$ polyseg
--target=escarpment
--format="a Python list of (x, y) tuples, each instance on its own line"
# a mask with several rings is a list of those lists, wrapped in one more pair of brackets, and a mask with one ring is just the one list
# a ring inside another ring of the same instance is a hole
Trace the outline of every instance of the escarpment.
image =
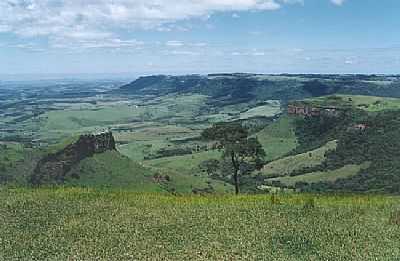
[(31, 176), (30, 181), (31, 185), (52, 184), (61, 184), (65, 181), (66, 176), (73, 166), (77, 164), (81, 161), (96, 154), (112, 150), (116, 150), (115, 141), (111, 132), (107, 132), (96, 135), (82, 135), (76, 142), (69, 145), (63, 149), (55, 153), (50, 154), (41, 159), (38, 163)]

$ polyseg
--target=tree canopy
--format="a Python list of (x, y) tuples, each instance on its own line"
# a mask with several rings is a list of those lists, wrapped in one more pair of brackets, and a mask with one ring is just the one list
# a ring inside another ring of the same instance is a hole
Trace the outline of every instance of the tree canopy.
[(220, 143), (224, 150), (223, 156), (225, 159), (229, 159), (232, 165), (233, 171), (232, 175), (236, 194), (239, 194), (239, 176), (249, 174), (251, 169), (261, 167), (265, 156), (265, 152), (256, 137), (250, 137), (250, 134), (247, 129), (243, 127), (240, 123), (218, 123), (203, 131), (202, 137), (208, 140), (214, 140)]

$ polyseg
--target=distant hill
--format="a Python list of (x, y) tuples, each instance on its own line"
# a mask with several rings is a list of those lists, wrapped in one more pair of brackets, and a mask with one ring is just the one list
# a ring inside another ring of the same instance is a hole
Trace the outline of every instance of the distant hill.
[(113, 93), (127, 94), (148, 95), (163, 95), (173, 93), (199, 93), (210, 97), (209, 103), (212, 105), (219, 105), (234, 104), (246, 102), (269, 100), (280, 100), (284, 101), (304, 99), (305, 98), (336, 94), (367, 95), (394, 97), (400, 97), (400, 77), (392, 76), (360, 75), (270, 75), (248, 74), (212, 74), (208, 75), (196, 75), (174, 76), (161, 75), (141, 77), (129, 84), (122, 86)]

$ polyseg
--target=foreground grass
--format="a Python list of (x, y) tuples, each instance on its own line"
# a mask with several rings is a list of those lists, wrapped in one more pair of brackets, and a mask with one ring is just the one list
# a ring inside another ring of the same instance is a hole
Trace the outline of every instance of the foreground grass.
[(4, 189), (0, 191), (0, 260), (397, 260), (400, 256), (400, 216), (397, 211), (400, 204), (400, 198), (379, 196), (347, 197), (324, 196), (314, 197), (306, 195), (256, 196), (242, 196), (178, 197), (154, 194), (141, 194), (129, 192), (112, 192), (80, 189), (30, 190), (20, 189), (16, 190)]

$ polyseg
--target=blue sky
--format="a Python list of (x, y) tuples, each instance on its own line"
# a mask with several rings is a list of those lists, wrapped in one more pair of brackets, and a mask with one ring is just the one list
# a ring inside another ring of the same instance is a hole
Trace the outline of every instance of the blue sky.
[(0, 0), (0, 74), (42, 74), (111, 73), (142, 74), (165, 73), (172, 74), (226, 72), (289, 73), (400, 73), (400, 1), (394, 0), (173, 0)]

